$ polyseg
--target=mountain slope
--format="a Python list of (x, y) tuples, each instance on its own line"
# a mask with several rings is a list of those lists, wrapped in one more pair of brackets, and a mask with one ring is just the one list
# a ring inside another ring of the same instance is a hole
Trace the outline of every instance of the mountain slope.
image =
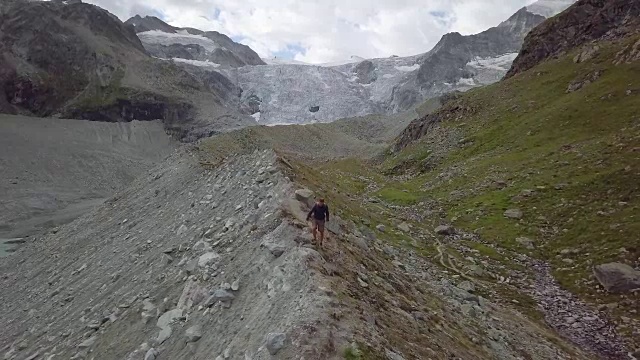
[(42, 116), (56, 116), (103, 121), (163, 120), (167, 130), (185, 139), (192, 139), (225, 129), (254, 124), (253, 120), (224, 107), (227, 102), (228, 94), (206, 84), (177, 66), (149, 57), (133, 30), (108, 12), (93, 5), (76, 3), (17, 1), (0, 16), (0, 80), (4, 97), (0, 95), (0, 112)]
[[(627, 350), (640, 348), (636, 330), (640, 324), (636, 309), (639, 305), (637, 296), (611, 293), (604, 290), (593, 275), (594, 266), (612, 262), (627, 264), (637, 270), (640, 266), (640, 239), (637, 235), (640, 224), (638, 220), (640, 128), (638, 90), (640, 58), (629, 56), (640, 39), (636, 34), (611, 41), (601, 41), (588, 45), (599, 47), (596, 53), (580, 62), (573, 60), (583, 49), (571, 49), (557, 59), (550, 59), (501, 83), (470, 92), (448, 103), (438, 112), (414, 121), (400, 136), (383, 166), (390, 175), (411, 177), (409, 181), (388, 183), (377, 193), (389, 201), (414, 207), (422, 200), (440, 215), (439, 223), (455, 226), (456, 231), (473, 232), (479, 238), (462, 243), (448, 242), (452, 255), (463, 259), (472, 251), (479, 251), (494, 261), (502, 276), (535, 278), (539, 267), (533, 272), (522, 269), (522, 254), (548, 262), (555, 278), (562, 286), (587, 303), (587, 308), (599, 309), (601, 316), (610, 317), (616, 331), (627, 338)], [(537, 287), (532, 296), (542, 302), (548, 321), (568, 337), (583, 336), (581, 342), (605, 358), (625, 358), (623, 349), (614, 347), (585, 320), (575, 322), (570, 310), (557, 308), (557, 300), (545, 299), (550, 292)], [(515, 286), (523, 290), (533, 285), (525, 282)], [(457, 266), (468, 266), (464, 260)]]
[(552, 17), (560, 13), (572, 5), (577, 0), (539, 0), (534, 3), (526, 7), (528, 11), (548, 18)]
[(175, 144), (165, 133), (160, 121), (112, 123), (62, 119), (46, 119), (18, 116), (0, 115), (0, 239), (29, 236), (73, 220), (99, 204), (118, 190), (159, 163), (174, 150)]
[[(153, 29), (138, 34), (146, 48), (159, 57), (172, 58), (179, 64), (190, 67), (199, 66), (206, 71), (220, 72), (243, 90), (240, 96), (240, 109), (252, 115), (262, 124), (325, 122), (345, 117), (379, 113), (395, 113), (408, 110), (425, 100), (453, 91), (464, 91), (500, 80), (508, 70), (519, 49), (526, 34), (545, 19), (523, 8), (500, 25), (476, 35), (465, 36), (455, 33), (445, 35), (431, 51), (422, 55), (352, 61), (342, 64), (313, 65), (276, 63), (266, 66), (245, 66), (233, 58), (215, 57), (210, 56), (217, 46), (191, 29), (169, 29), (157, 24), (157, 19), (150, 19), (146, 24), (137, 19), (142, 30)], [(554, 13), (562, 9), (564, 5), (554, 3), (550, 12)]]
[(160, 58), (181, 58), (189, 60), (208, 61), (219, 64), (235, 67), (247, 65), (265, 65), (264, 61), (250, 47), (235, 42), (225, 35), (215, 31), (203, 31), (191, 28), (177, 28), (167, 24), (155, 17), (151, 16), (142, 17), (138, 15), (129, 19), (124, 23), (132, 25), (149, 53)]
[(639, 32), (640, 24), (640, 2), (633, 0), (628, 1), (622, 0), (607, 1), (603, 0), (592, 0), (590, 1), (580, 1), (572, 6), (571, 10), (564, 13), (532, 31), (527, 37), (525, 45), (506, 76), (509, 77), (526, 70), (545, 60), (559, 55), (569, 50), (595, 40), (604, 39), (613, 39)]

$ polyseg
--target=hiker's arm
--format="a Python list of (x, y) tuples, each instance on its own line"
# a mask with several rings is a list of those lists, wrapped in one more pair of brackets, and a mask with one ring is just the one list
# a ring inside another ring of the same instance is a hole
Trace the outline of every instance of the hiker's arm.
[(316, 205), (314, 205), (308, 214), (307, 219), (307, 221), (309, 221), (311, 217), (311, 216), (314, 212), (316, 208)]
[(329, 220), (329, 209), (328, 205), (325, 205), (326, 219), (327, 223)]

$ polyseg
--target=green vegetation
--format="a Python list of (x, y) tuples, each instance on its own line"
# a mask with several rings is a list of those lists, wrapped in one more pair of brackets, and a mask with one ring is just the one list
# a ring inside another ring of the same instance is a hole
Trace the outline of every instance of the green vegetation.
[(76, 107), (83, 109), (90, 109), (97, 108), (115, 103), (118, 98), (126, 98), (126, 89), (122, 87), (122, 80), (125, 74), (123, 69), (117, 69), (114, 73), (110, 82), (105, 86), (101, 86), (97, 84), (93, 84), (87, 87), (83, 94), (76, 100)]
[[(640, 63), (613, 65), (612, 60), (625, 44), (602, 44), (599, 54), (589, 61), (577, 64), (572, 61), (574, 54), (548, 62), (508, 80), (467, 93), (444, 107), (443, 112), (458, 107), (472, 109), (462, 116), (440, 123), (438, 136), (452, 133), (464, 140), (454, 142), (455, 146), (442, 146), (432, 139), (421, 139), (396, 154), (387, 154), (377, 165), (352, 159), (328, 163), (302, 171), (303, 184), (326, 194), (346, 218), (375, 230), (375, 225), (384, 223), (389, 231), (377, 235), (393, 244), (416, 247), (415, 241), (394, 229), (401, 214), (386, 205), (415, 206), (426, 201), (432, 209), (442, 209), (444, 216), (458, 228), (478, 234), (482, 239), (503, 249), (504, 253), (475, 241), (463, 242), (480, 256), (497, 262), (509, 269), (526, 270), (509, 253), (525, 253), (548, 261), (554, 270), (554, 274), (563, 286), (590, 301), (613, 301), (597, 291), (590, 277), (593, 266), (604, 262), (634, 260), (640, 255), (640, 202), (640, 99)], [(597, 71), (601, 72), (600, 78), (575, 92), (566, 92), (570, 83), (590, 76)], [(534, 305), (530, 298), (504, 293), (505, 297), (517, 301), (523, 309)], [(428, 231), (437, 225), (437, 214), (414, 226)], [(436, 253), (434, 244), (420, 243), (417, 250), (425, 257)], [(507, 209), (521, 209), (523, 219), (511, 219), (503, 216)], [(516, 240), (522, 236), (533, 240), (535, 249), (528, 249)], [(362, 195), (377, 198), (384, 203), (366, 203), (354, 198)], [(450, 256), (458, 257), (453, 249), (446, 249)], [(331, 185), (319, 179), (334, 179)], [(424, 167), (425, 161), (431, 161), (432, 167)]]
[(351, 346), (350, 346), (346, 348), (345, 349), (343, 355), (345, 360), (361, 360), (362, 358), (362, 354), (358, 349)]
[[(506, 249), (526, 251), (515, 239), (519, 237), (529, 237), (537, 243), (533, 254), (551, 262), (561, 283), (570, 290), (589, 297), (596, 295), (587, 281), (593, 265), (605, 262), (637, 258), (640, 247), (640, 212), (638, 198), (640, 190), (640, 102), (637, 89), (640, 85), (640, 63), (613, 65), (612, 61), (623, 46), (638, 39), (628, 39), (622, 44), (603, 44), (599, 54), (592, 60), (579, 64), (573, 62), (573, 54), (543, 64), (514, 78), (467, 93), (453, 104), (473, 107), (473, 113), (460, 119), (442, 123), (441, 128), (460, 130), (467, 136), (473, 136), (441, 159), (440, 165), (430, 171), (413, 168), (421, 174), (410, 181), (429, 185), (428, 193), (447, 209), (448, 219), (454, 218), (456, 226), (471, 231), (476, 230), (481, 237)], [(422, 140), (385, 159), (383, 166), (390, 168), (402, 164), (411, 168), (411, 159), (423, 159), (432, 148)], [(570, 83), (592, 76), (596, 72), (602, 73), (597, 80), (574, 92), (566, 92)], [(475, 249), (495, 260), (505, 261), (494, 249), (476, 244)], [(503, 211), (513, 208), (523, 210), (523, 220), (507, 219)], [(576, 249), (576, 254), (559, 256), (563, 249)], [(437, 177), (442, 173), (448, 174), (445, 181)], [(455, 191), (460, 195), (453, 199), (448, 195)]]

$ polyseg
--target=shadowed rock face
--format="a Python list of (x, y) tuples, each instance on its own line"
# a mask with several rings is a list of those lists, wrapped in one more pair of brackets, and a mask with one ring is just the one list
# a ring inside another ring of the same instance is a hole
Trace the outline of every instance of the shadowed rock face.
[(0, 82), (4, 91), (4, 97), (11, 106), (3, 105), (10, 112), (19, 112), (23, 110), (37, 115), (48, 116), (90, 85), (104, 86), (110, 83), (122, 67), (123, 51), (129, 56), (145, 56), (143, 46), (133, 31), (108, 12), (88, 4), (79, 4), (67, 5), (50, 2), (17, 2), (14, 6), (8, 8), (0, 19)]
[(506, 76), (510, 77), (527, 70), (545, 60), (559, 55), (569, 50), (598, 39), (613, 39), (622, 37), (632, 33), (638, 33), (640, 26), (640, 0), (580, 0), (566, 11), (533, 30), (526, 38), (522, 49)]
[(358, 82), (362, 84), (369, 84), (374, 81), (375, 81), (377, 77), (375, 71), (375, 65), (369, 60), (365, 60), (357, 65), (354, 70)]
[[(204, 80), (196, 78), (181, 67), (150, 57), (132, 27), (123, 23), (113, 15), (97, 6), (74, 2), (13, 1), (0, 7), (0, 112), (43, 117), (61, 117), (113, 122), (137, 120), (163, 120), (166, 129), (187, 142), (218, 131), (256, 124), (251, 118), (237, 113), (231, 108), (225, 108), (228, 99), (235, 97), (236, 91), (229, 93), (229, 81), (219, 76)], [(201, 49), (193, 46), (176, 50), (196, 56)]]

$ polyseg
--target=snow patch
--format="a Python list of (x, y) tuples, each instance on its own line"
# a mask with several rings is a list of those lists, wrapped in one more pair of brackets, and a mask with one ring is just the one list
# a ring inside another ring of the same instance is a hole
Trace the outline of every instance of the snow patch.
[(459, 85), (472, 86), (476, 86), (475, 82), (473, 78), (462, 78), (458, 80), (457, 84)]
[(221, 66), (222, 65), (207, 60), (205, 61), (194, 60), (179, 58), (173, 58), (174, 61), (188, 64), (200, 67), (212, 67), (216, 68)]
[(253, 114), (250, 116), (254, 118), (256, 122), (260, 122), (261, 114), (261, 112), (257, 112)]
[(497, 57), (489, 58), (477, 58), (469, 62), (467, 65), (476, 68), (480, 68), (497, 70), (508, 71), (511, 65), (516, 58), (519, 53), (508, 53)]
[(202, 46), (206, 51), (211, 52), (222, 47), (212, 40), (200, 35), (194, 35), (187, 32), (169, 33), (157, 30), (149, 31), (138, 33), (138, 36), (143, 43), (154, 44), (158, 44), (168, 46), (174, 44), (190, 45), (193, 44)]
[(384, 74), (382, 77), (386, 79), (389, 79), (395, 77), (395, 75), (393, 74)]
[(407, 66), (395, 66), (395, 70), (396, 69), (400, 71), (407, 72), (418, 70), (420, 67), (420, 65), (418, 64), (413, 64), (415, 65)]

